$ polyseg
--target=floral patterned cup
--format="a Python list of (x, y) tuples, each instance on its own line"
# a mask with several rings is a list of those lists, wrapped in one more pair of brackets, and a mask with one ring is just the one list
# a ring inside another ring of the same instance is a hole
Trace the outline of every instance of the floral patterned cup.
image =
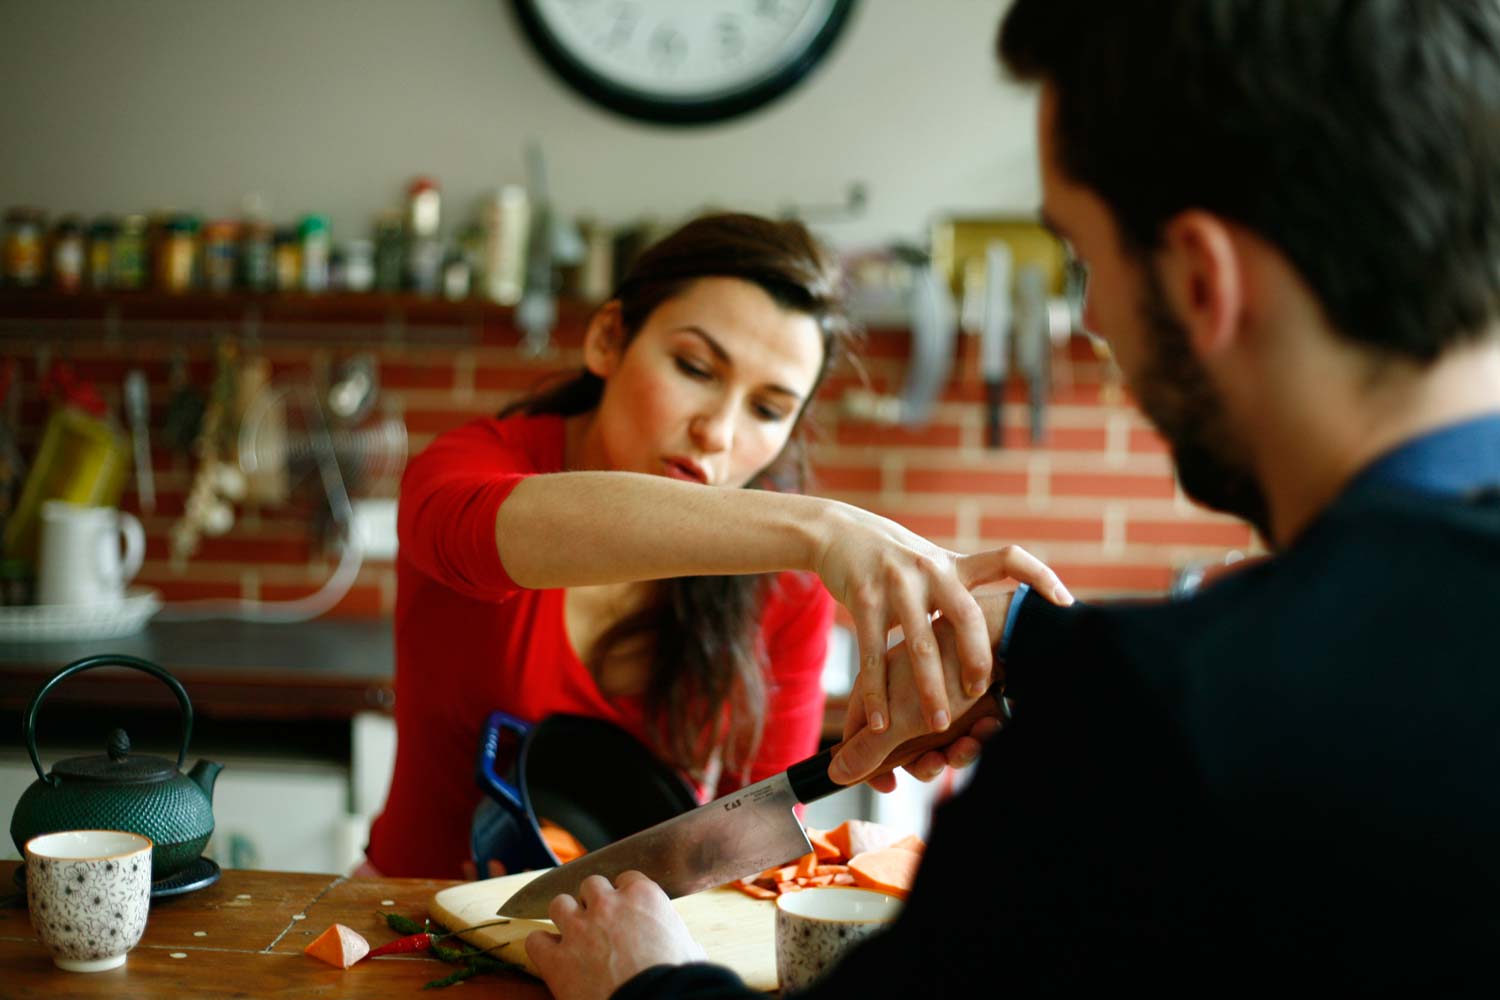
[(39, 835), (25, 844), (28, 907), (32, 924), (58, 967), (68, 971), (93, 972), (116, 968), (125, 962), (127, 952), (139, 941), (145, 925), (150, 902), (152, 840), (131, 832), (100, 830), (78, 830)]
[(813, 984), (839, 961), (845, 952), (865, 937), (888, 926), (903, 905), (897, 898), (869, 889), (850, 887), (820, 887), (780, 895), (776, 902), (775, 942), (778, 978), (782, 993), (800, 990)]

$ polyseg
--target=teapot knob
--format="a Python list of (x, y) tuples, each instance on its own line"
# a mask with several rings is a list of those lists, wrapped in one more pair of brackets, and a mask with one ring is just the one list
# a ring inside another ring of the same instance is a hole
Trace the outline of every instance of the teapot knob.
[(125, 760), (129, 753), (131, 746), (127, 733), (122, 729), (114, 729), (110, 735), (107, 747), (107, 752), (110, 762), (115, 763)]

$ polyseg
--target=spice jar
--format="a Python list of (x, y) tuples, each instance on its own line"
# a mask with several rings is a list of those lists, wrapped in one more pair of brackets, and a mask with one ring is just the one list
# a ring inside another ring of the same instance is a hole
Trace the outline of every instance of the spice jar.
[(221, 293), (232, 290), (235, 283), (239, 226), (232, 220), (216, 220), (203, 227), (203, 258), (202, 263), (203, 283), (208, 290)]
[(86, 283), (89, 288), (96, 291), (108, 289), (113, 285), (113, 266), (114, 246), (119, 227), (112, 218), (102, 217), (92, 223), (88, 231), (86, 262)]
[(300, 287), (301, 273), (301, 247), (296, 230), (290, 227), (282, 227), (275, 230), (273, 242), (273, 257), (276, 290), (283, 292), (294, 291)]
[(197, 247), (198, 221), (194, 216), (178, 215), (168, 219), (162, 228), (155, 271), (159, 289), (169, 293), (181, 293), (190, 290), (194, 284), (194, 270)]
[(124, 290), (137, 290), (144, 287), (146, 275), (146, 245), (147, 221), (144, 215), (134, 214), (124, 217), (114, 243), (112, 270), (114, 287)]
[(344, 249), (343, 287), (352, 292), (368, 292), (375, 284), (374, 244), (368, 239), (356, 239), (348, 242)]
[(67, 216), (59, 220), (53, 231), (51, 246), (51, 270), (53, 287), (65, 292), (77, 292), (82, 288), (85, 257), (84, 236), (81, 221), (77, 216)]
[(43, 214), (37, 209), (19, 207), (10, 210), (5, 217), (5, 235), (3, 259), (5, 284), (15, 287), (36, 287), (41, 281), (43, 265)]
[(375, 224), (375, 241), (374, 254), (375, 288), (385, 292), (397, 292), (402, 286), (405, 248), (400, 215), (392, 210), (378, 215)]
[(319, 292), (327, 290), (329, 283), (329, 266), (331, 246), (331, 237), (329, 221), (324, 215), (310, 214), (303, 217), (299, 226), (302, 284), (304, 291)]
[(253, 292), (267, 292), (276, 287), (276, 276), (274, 256), (274, 229), (268, 222), (258, 219), (253, 219), (245, 223), (240, 250), (241, 276), (244, 287)]

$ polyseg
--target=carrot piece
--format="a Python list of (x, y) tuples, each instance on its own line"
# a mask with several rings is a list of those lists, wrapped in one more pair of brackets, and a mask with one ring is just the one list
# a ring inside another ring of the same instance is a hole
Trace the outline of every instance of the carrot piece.
[(852, 858), (859, 854), (888, 847), (902, 836), (895, 830), (882, 824), (870, 821), (851, 819), (828, 833), (829, 839), (845, 858)]
[(357, 932), (344, 925), (334, 923), (304, 949), (305, 953), (336, 967), (346, 969), (367, 955), (371, 949), (366, 939)]
[(778, 883), (794, 881), (798, 875), (798, 869), (796, 865), (790, 865), (778, 869), (774, 878)]
[(840, 856), (847, 858), (851, 856), (849, 849), (850, 845), (849, 840), (850, 826), (854, 821), (848, 820), (826, 833), (826, 838)]
[(754, 884), (736, 880), (732, 885), (740, 891), (753, 898), (761, 900), (770, 900), (776, 898), (778, 892)]
[(826, 875), (833, 875), (847, 873), (849, 870), (847, 865), (839, 864), (817, 865), (814, 874), (819, 876)]
[(810, 842), (819, 861), (831, 861), (835, 859), (844, 857), (840, 850), (829, 838), (829, 834), (825, 831), (808, 828), (806, 832)]
[(909, 893), (922, 858), (912, 851), (896, 848), (886, 848), (879, 850), (866, 852), (851, 858), (849, 866), (850, 873), (858, 885), (905, 899)]
[(853, 875), (846, 873), (841, 873), (832, 876), (832, 885), (843, 886), (855, 885), (856, 881)]
[(815, 870), (818, 866), (818, 862), (816, 853), (812, 852), (801, 857), (796, 866), (796, 877), (799, 879), (808, 878), (815, 874)]
[(807, 880), (809, 886), (817, 887), (830, 885), (835, 876), (831, 874), (815, 876)]
[(539, 828), (542, 838), (548, 847), (561, 863), (566, 863), (588, 852), (586, 847), (566, 829), (543, 817), (539, 822)]
[(914, 834), (910, 834), (892, 843), (890, 847), (908, 850), (918, 854), (924, 853), (926, 844), (921, 838)]
[(786, 893), (800, 891), (804, 888), (793, 881), (785, 881), (778, 884), (778, 888), (781, 893)]

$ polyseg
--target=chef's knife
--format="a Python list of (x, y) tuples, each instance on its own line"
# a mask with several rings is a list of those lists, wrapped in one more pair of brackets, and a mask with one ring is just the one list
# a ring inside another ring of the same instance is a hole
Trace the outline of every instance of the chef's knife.
[[(841, 745), (823, 751), (792, 766), (788, 770), (589, 853), (528, 882), (499, 908), (498, 915), (521, 919), (546, 919), (551, 900), (561, 893), (576, 895), (583, 880), (594, 874), (612, 881), (625, 870), (639, 870), (656, 881), (671, 899), (688, 895), (789, 862), (813, 850), (794, 809), (796, 804), (813, 802), (844, 788), (828, 778), (828, 767)], [(965, 735), (982, 716), (1000, 716), (998, 686), (981, 698), (946, 731), (917, 737), (898, 746), (874, 773), (883, 775)]]

